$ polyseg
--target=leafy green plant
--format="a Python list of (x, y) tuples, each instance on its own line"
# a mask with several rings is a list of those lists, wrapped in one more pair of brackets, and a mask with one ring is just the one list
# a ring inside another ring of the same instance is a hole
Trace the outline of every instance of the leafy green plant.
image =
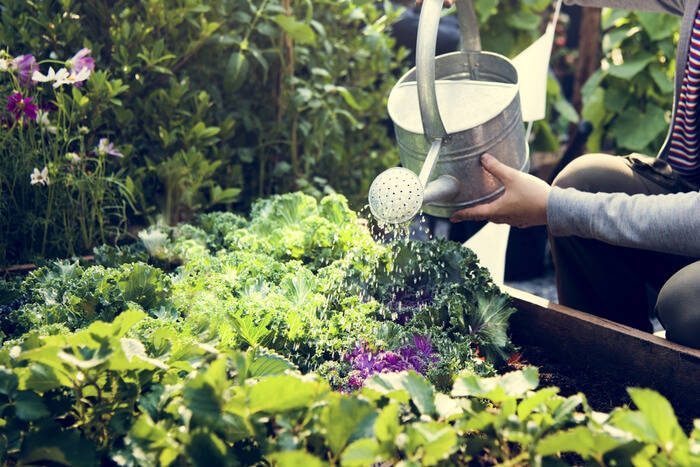
[[(99, 319), (109, 321), (131, 307), (139, 307), (152, 317), (170, 323), (186, 336), (199, 334), (203, 328), (209, 329), (221, 348), (245, 349), (267, 347), (287, 357), (304, 371), (318, 370), (345, 390), (355, 387), (374, 372), (411, 368), (426, 375), (442, 388), (448, 388), (457, 372), (469, 366), (486, 375), (513, 350), (506, 334), (507, 320), (512, 310), (485, 270), (478, 267), (475, 255), (458, 244), (442, 241), (426, 243), (402, 242), (385, 245), (375, 242), (342, 196), (330, 195), (319, 201), (300, 192), (260, 200), (253, 208), (250, 221), (229, 213), (203, 214), (198, 225), (156, 225), (138, 234), (141, 241), (130, 246), (96, 248), (95, 256), (100, 265), (85, 267), (76, 263), (58, 262), (30, 273), (21, 284), (22, 299), (8, 307), (2, 333), (15, 339), (32, 330), (53, 334), (81, 328)], [(141, 330), (147, 336), (150, 332), (148, 325)]]
[(0, 455), (5, 463), (56, 463), (62, 465), (95, 465), (111, 462), (123, 465), (248, 465), (265, 462), (275, 465), (367, 465), (381, 462), (399, 465), (463, 465), (470, 461), (487, 460), (515, 465), (561, 464), (561, 453), (572, 451), (591, 464), (640, 463), (691, 465), (698, 460), (698, 428), (688, 436), (681, 430), (667, 401), (653, 390), (629, 389), (637, 410), (622, 408), (605, 415), (591, 410), (582, 394), (561, 398), (556, 387), (538, 389), (538, 373), (535, 367), (487, 379), (463, 372), (455, 382), (449, 395), (438, 392), (421, 376), (413, 372), (380, 374), (369, 379), (362, 390), (353, 394), (334, 393), (326, 382), (313, 375), (300, 375), (287, 360), (266, 351), (222, 352), (196, 338), (185, 340), (170, 328), (159, 328), (144, 342), (129, 335), (145, 314), (128, 309), (111, 323), (97, 322), (74, 334), (27, 339), (21, 346), (0, 352), (0, 397), (3, 422), (0, 426)]
[[(7, 336), (0, 351), (0, 461), (7, 464), (116, 465), (355, 465), (463, 465), (474, 461), (512, 465), (560, 465), (563, 453), (573, 452), (592, 465), (628, 464), (691, 465), (698, 460), (700, 428), (687, 435), (680, 428), (669, 403), (657, 393), (642, 389), (628, 390), (637, 410), (622, 407), (609, 414), (593, 412), (582, 394), (561, 398), (558, 388), (538, 389), (538, 371), (533, 368), (494, 377), (494, 367), (510, 348), (505, 327), (512, 310), (468, 249), (450, 242), (377, 244), (341, 196), (333, 195), (318, 201), (306, 194), (292, 193), (257, 202), (249, 222), (228, 212), (202, 215), (197, 225), (153, 226), (132, 246), (98, 248), (96, 267), (62, 262), (33, 271), (25, 279), (0, 283), (0, 325)], [(144, 256), (150, 264), (130, 261)]]
[(675, 67), (675, 48), (681, 20), (675, 16), (653, 13), (606, 10), (602, 18), (604, 59), (600, 70), (591, 76), (582, 90), (584, 104), (582, 116), (594, 124), (594, 130), (588, 142), (588, 148), (592, 151), (611, 150), (620, 152), (629, 151), (655, 155), (662, 145), (670, 119), (674, 88), (672, 78)]

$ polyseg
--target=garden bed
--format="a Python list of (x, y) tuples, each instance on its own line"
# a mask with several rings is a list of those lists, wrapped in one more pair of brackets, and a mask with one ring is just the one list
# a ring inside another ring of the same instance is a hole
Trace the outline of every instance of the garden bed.
[[(513, 301), (498, 288), (472, 252), (457, 243), (441, 241), (377, 243), (340, 196), (332, 195), (319, 201), (297, 192), (256, 202), (249, 220), (230, 213), (200, 215), (195, 224), (155, 225), (139, 233), (137, 244), (95, 248), (92, 262), (53, 262), (0, 283), (0, 330), (4, 337), (0, 355), (0, 409), (0, 463), (67, 465), (344, 465), (471, 465), (478, 462), (529, 465), (591, 462), (626, 465), (632, 457), (659, 464), (687, 465), (699, 454), (700, 429), (682, 431), (668, 401), (650, 389), (626, 389), (634, 406), (609, 409), (589, 404), (578, 383), (549, 379), (554, 372), (523, 365), (514, 370), (504, 363), (519, 351), (508, 336), (508, 328), (521, 345), (523, 335), (554, 345), (538, 355), (569, 352), (593, 342), (576, 334), (600, 335), (591, 318), (563, 308), (553, 310), (512, 289)], [(662, 340), (639, 355), (667, 362), (679, 374), (693, 370), (689, 362), (671, 362), (680, 350)], [(614, 329), (597, 339), (632, 348), (624, 339), (642, 339)], [(527, 342), (524, 357), (536, 362)]]
[(515, 369), (530, 365), (539, 366), (542, 384), (559, 386), (564, 396), (583, 391), (594, 410), (607, 411), (631, 401), (625, 389), (632, 386), (650, 387), (660, 392), (673, 404), (681, 424), (687, 432), (691, 429), (694, 418), (700, 418), (700, 351), (680, 345), (641, 331), (551, 302), (523, 291), (505, 287), (504, 291), (511, 295), (518, 311), (511, 318), (511, 332), (514, 343), (522, 347), (522, 358), (510, 365)]

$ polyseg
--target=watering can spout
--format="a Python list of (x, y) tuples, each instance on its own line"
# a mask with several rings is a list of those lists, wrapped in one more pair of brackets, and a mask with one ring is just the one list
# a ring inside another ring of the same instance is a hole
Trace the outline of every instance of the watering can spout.
[(423, 205), (427, 205), (442, 202), (448, 202), (455, 198), (459, 192), (460, 184), (458, 180), (454, 176), (448, 175), (442, 175), (426, 185), (424, 192)]

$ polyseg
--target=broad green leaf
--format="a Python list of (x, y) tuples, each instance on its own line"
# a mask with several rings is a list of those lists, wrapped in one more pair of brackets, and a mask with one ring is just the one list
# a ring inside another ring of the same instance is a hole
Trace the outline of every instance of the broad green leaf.
[(651, 54), (645, 53), (641, 53), (631, 59), (626, 59), (621, 65), (612, 65), (608, 68), (607, 73), (612, 76), (626, 80), (630, 80), (645, 68), (654, 58)]
[(665, 398), (657, 392), (650, 389), (628, 388), (627, 390), (634, 403), (637, 407), (648, 419), (654, 430), (657, 434), (662, 447), (663, 445), (667, 451), (673, 450), (675, 446), (687, 445), (688, 440), (678, 422), (672, 407), (666, 398)]
[(77, 429), (62, 430), (58, 426), (50, 425), (43, 430), (28, 432), (22, 444), (20, 456), (22, 465), (51, 465), (55, 464), (79, 467), (92, 467), (99, 464), (97, 458), (94, 444), (83, 437)]
[(40, 396), (32, 391), (20, 391), (15, 396), (14, 401), (16, 414), (19, 419), (26, 421), (30, 421), (37, 420), (50, 415)]
[(340, 94), (348, 105), (352, 108), (356, 110), (363, 110), (363, 107), (359, 105), (352, 94), (345, 87), (339, 86), (335, 86), (335, 90)]
[(579, 454), (585, 458), (595, 457), (600, 458), (604, 453), (621, 445), (622, 441), (617, 440), (606, 433), (595, 433), (583, 426), (579, 426), (572, 429), (555, 433), (539, 441), (536, 448), (537, 453), (543, 455), (550, 455), (562, 452), (574, 452)]
[(374, 464), (382, 460), (378, 455), (379, 445), (375, 439), (362, 438), (355, 441), (346, 447), (341, 457), (342, 466), (365, 466)]
[(623, 111), (629, 100), (631, 96), (631, 94), (625, 90), (623, 90), (613, 87), (606, 89), (605, 94), (604, 103), (605, 109), (611, 112), (619, 113)]
[(539, 16), (530, 12), (523, 10), (519, 10), (514, 13), (510, 14), (506, 17), (506, 23), (511, 26), (517, 29), (526, 30), (531, 30), (536, 29), (539, 25), (541, 21)]
[[(423, 455), (421, 459), (421, 464), (428, 466), (435, 465), (442, 460), (446, 459), (457, 449), (457, 436), (453, 427), (447, 423), (437, 422), (431, 422), (427, 423), (416, 423), (412, 424), (408, 432), (412, 444), (422, 445)], [(420, 436), (420, 440), (415, 440), (416, 436)]]
[(295, 41), (307, 44), (315, 44), (316, 39), (314, 30), (310, 26), (291, 17), (284, 15), (278, 15), (273, 18), (273, 21), (279, 25), (287, 34), (291, 38)]
[(482, 25), (493, 15), (497, 13), (497, 9), (495, 8), (499, 5), (499, 0), (479, 0), (474, 2), (474, 8), (479, 20), (479, 24)]
[(61, 386), (68, 387), (72, 387), (72, 383), (62, 370), (56, 371), (54, 368), (43, 363), (35, 362), (26, 367), (17, 369), (17, 372), (20, 377), (20, 387), (42, 393)]
[(458, 430), (462, 433), (466, 433), (474, 431), (482, 431), (489, 426), (495, 423), (499, 418), (496, 414), (487, 412), (478, 412), (476, 413), (457, 425)]
[(133, 326), (147, 316), (143, 311), (133, 308), (129, 308), (129, 309), (121, 313), (110, 323), (106, 323), (101, 321), (97, 321), (91, 324), (87, 330), (88, 334), (94, 334), (101, 337), (115, 337), (119, 338), (124, 337)]
[(539, 383), (539, 376), (537, 367), (529, 367), (523, 370), (507, 373), (503, 375), (489, 378), (481, 378), (473, 374), (465, 374), (457, 378), (453, 387), (452, 396), (457, 397), (471, 396), (482, 397), (489, 399), (495, 402), (501, 402), (512, 397), (521, 397), (529, 391), (536, 388)]
[(117, 371), (124, 371), (130, 369), (151, 369), (155, 368), (166, 369), (169, 367), (159, 360), (148, 357), (146, 353), (144, 345), (139, 341), (135, 339), (125, 338), (119, 340), (124, 359), (119, 358), (122, 356), (115, 353), (110, 360), (110, 369)]
[(650, 75), (658, 87), (661, 92), (667, 94), (673, 92), (674, 86), (673, 78), (663, 71), (660, 64), (656, 63), (652, 63), (649, 68)]
[(324, 467), (328, 465), (328, 463), (320, 459), (305, 451), (296, 450), (298, 451), (282, 451), (273, 453), (267, 456), (273, 466), (282, 467)]
[(470, 401), (466, 399), (456, 399), (439, 392), (435, 396), (435, 401), (436, 411), (441, 420), (452, 420), (457, 419), (464, 415), (465, 410), (469, 408), (470, 404)]
[(565, 99), (557, 99), (552, 102), (554, 107), (565, 120), (575, 123), (579, 121), (579, 117), (577, 112), (575, 108)]
[(273, 353), (264, 353), (266, 354), (257, 355), (253, 357), (251, 362), (248, 367), (247, 378), (257, 378), (281, 374), (288, 370), (295, 370), (296, 368), (293, 363), (281, 356)]
[(320, 419), (325, 431), (325, 437), (328, 445), (333, 453), (337, 456), (343, 451), (353, 434), (363, 429), (363, 423), (369, 416), (373, 416), (375, 413), (374, 409), (366, 402), (360, 399), (347, 396), (341, 396), (329, 402), (323, 409), (321, 413)]
[(184, 400), (187, 408), (191, 410), (194, 416), (200, 416), (212, 419), (218, 419), (221, 415), (222, 400), (210, 383), (204, 381), (202, 377), (191, 382), (184, 388), (183, 393)]
[[(598, 151), (600, 148), (600, 140), (604, 129), (603, 127), (606, 121), (607, 115), (604, 104), (605, 90), (597, 86), (588, 99), (584, 99), (584, 103), (582, 111), (582, 118), (589, 121), (594, 125), (594, 131), (589, 138), (588, 143), (588, 149), (592, 151)], [(591, 82), (589, 78), (587, 84)]]
[(603, 92), (605, 91), (600, 88), (600, 84), (604, 76), (603, 71), (599, 69), (590, 76), (584, 84), (581, 89), (583, 103), (584, 109), (588, 102), (594, 95), (599, 90)]
[(523, 3), (537, 12), (543, 11), (546, 7), (550, 5), (550, 2), (547, 0), (523, 0)]
[(584, 396), (580, 393), (579, 393), (566, 398), (553, 412), (553, 422), (554, 426), (566, 423), (570, 420), (574, 410), (584, 402)]
[(660, 440), (649, 420), (643, 413), (624, 409), (626, 410), (620, 410), (614, 413), (611, 419), (611, 424), (630, 433), (636, 438), (642, 441), (659, 445)]
[(411, 396), (411, 400), (422, 414), (431, 414), (435, 413), (435, 405), (434, 401), (435, 393), (433, 386), (422, 376), (418, 374), (414, 371), (406, 372), (382, 374), (377, 374), (365, 381), (365, 386), (383, 393), (389, 393), (403, 389)]
[(603, 9), (601, 20), (603, 30), (604, 29), (608, 29), (615, 25), (619, 27), (621, 26), (620, 22), (621, 23), (626, 21), (625, 17), (631, 12), (627, 10), (615, 9)]
[(653, 104), (647, 104), (646, 112), (625, 112), (620, 115), (614, 123), (613, 133), (619, 146), (634, 151), (641, 151), (659, 135), (667, 129), (667, 124), (664, 111), (659, 107)]
[(543, 388), (527, 398), (521, 401), (517, 409), (518, 418), (522, 421), (526, 419), (533, 411), (536, 408), (544, 403), (548, 399), (559, 393), (559, 388), (555, 387), (549, 387), (547, 388)]
[(393, 443), (397, 435), (401, 432), (401, 428), (399, 424), (399, 404), (393, 401), (382, 409), (375, 422), (375, 433), (378, 440), (384, 442)]
[(303, 379), (293, 375), (279, 375), (261, 379), (247, 388), (248, 392), (249, 408), (252, 413), (261, 412), (279, 413), (309, 406), (321, 395), (326, 391), (327, 386), (317, 381)]
[(232, 465), (231, 461), (227, 462), (226, 447), (224, 443), (215, 434), (202, 431), (196, 431), (192, 434), (190, 442), (186, 447), (186, 451), (190, 458), (194, 466), (201, 467)]
[(604, 53), (608, 53), (613, 49), (619, 46), (624, 39), (626, 39), (632, 28), (631, 26), (616, 28), (605, 34), (602, 39), (602, 49)]
[(9, 396), (13, 394), (17, 388), (19, 383), (19, 380), (16, 374), (15, 374), (10, 370), (4, 367), (0, 367), (0, 394), (8, 395)]
[(224, 91), (232, 95), (238, 90), (245, 81), (246, 77), (248, 76), (249, 64), (245, 54), (243, 51), (238, 51), (231, 54), (227, 63), (224, 76)]
[(640, 11), (635, 13), (643, 28), (649, 35), (652, 41), (657, 41), (671, 36), (678, 30), (679, 18), (673, 16), (669, 14), (664, 14)]

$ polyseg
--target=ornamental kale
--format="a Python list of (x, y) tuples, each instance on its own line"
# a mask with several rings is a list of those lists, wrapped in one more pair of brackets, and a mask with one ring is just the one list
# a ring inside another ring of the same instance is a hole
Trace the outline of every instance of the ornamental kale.
[[(76, 331), (99, 319), (109, 321), (135, 305), (156, 320), (139, 329), (139, 335), (149, 335), (152, 325), (169, 323), (183, 336), (207, 335), (221, 349), (254, 349), (266, 347), (288, 357), (301, 371), (330, 371), (329, 362), (336, 362), (331, 379), (335, 388), (357, 388), (372, 373), (411, 369), (426, 376), (441, 389), (449, 388), (455, 375), (465, 367), (486, 375), (512, 350), (505, 331), (510, 310), (505, 297), (491, 282), (487, 271), (478, 267), (475, 255), (460, 245), (443, 241), (377, 243), (341, 195), (331, 195), (319, 201), (301, 193), (290, 193), (257, 202), (250, 221), (229, 213), (203, 214), (197, 224), (183, 224), (173, 227), (157, 224), (139, 233), (139, 243), (120, 247), (101, 247), (94, 250), (97, 265), (86, 267), (76, 263), (56, 263), (29, 273), (21, 288), (26, 299), (9, 311), (2, 329), (8, 337), (19, 338), (31, 329), (57, 333), (60, 326)], [(477, 359), (476, 349), (485, 349), (487, 361)], [(489, 312), (486, 320), (481, 309)]]
[(420, 374), (425, 375), (429, 366), (437, 363), (440, 359), (433, 349), (429, 336), (422, 336), (415, 334), (413, 338), (413, 343), (392, 351), (370, 349), (369, 344), (365, 342), (356, 344), (355, 348), (343, 358), (350, 363), (352, 368), (349, 375), (347, 390), (354, 390), (362, 387), (365, 380), (370, 376), (376, 373), (386, 373), (413, 370)]

